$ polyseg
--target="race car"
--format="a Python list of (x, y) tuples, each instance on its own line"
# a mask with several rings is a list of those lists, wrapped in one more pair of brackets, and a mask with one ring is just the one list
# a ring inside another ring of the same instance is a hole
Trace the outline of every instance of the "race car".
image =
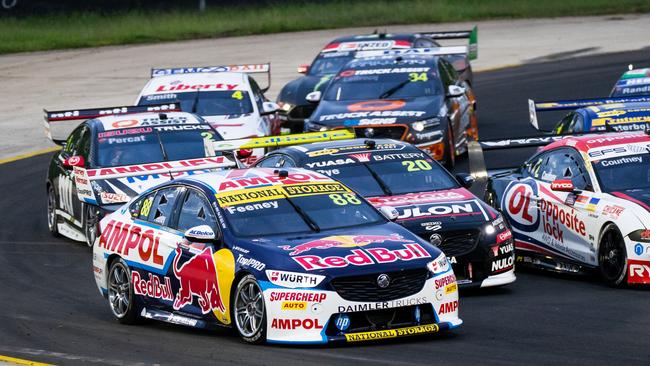
[[(170, 179), (169, 169), (181, 167), (173, 176), (193, 174), (232, 164), (223, 157), (207, 157), (204, 146), (204, 140), (222, 140), (221, 136), (206, 122), (198, 116), (178, 111), (178, 104), (172, 104), (137, 107), (132, 106), (45, 112), (46, 130), (49, 137), (64, 148), (54, 154), (49, 165), (46, 183), (48, 228), (52, 234), (65, 236), (92, 246), (98, 234), (98, 222), (103, 215), (114, 210), (145, 189)], [(60, 125), (72, 124), (76, 127), (65, 140), (52, 138), (51, 123)]]
[(397, 222), (423, 239), (436, 246), (446, 254), (461, 287), (486, 287), (504, 285), (515, 281), (514, 266), (514, 251), (512, 234), (498, 213), (467, 190), (472, 183), (466, 174), (453, 176), (424, 152), (405, 142), (385, 139), (354, 139), (293, 146), (272, 151), (255, 165), (259, 167), (282, 169), (289, 167), (300, 167), (317, 171), (345, 184), (378, 208), (385, 206), (394, 207), (398, 212)]
[[(530, 122), (536, 130), (559, 135), (584, 133), (598, 131), (642, 131), (646, 129), (650, 120), (650, 96), (635, 96), (631, 97), (616, 97), (570, 100), (549, 101), (536, 103), (532, 100), (528, 100)], [(550, 130), (540, 129), (537, 112), (545, 112), (560, 111), (561, 110), (573, 110), (566, 115)]]
[[(614, 286), (650, 284), (650, 195), (648, 191), (650, 187), (650, 136), (644, 133), (623, 132), (572, 136), (554, 136), (555, 141), (543, 147), (518, 168), (512, 170), (489, 175), (485, 200), (502, 212), (512, 227), (515, 240), (516, 263), (562, 273), (587, 273), (597, 270), (607, 283)], [(474, 151), (501, 149), (514, 145), (492, 141), (473, 146), (470, 159), (474, 159)], [(519, 145), (545, 145), (542, 141), (517, 141)]]
[[(445, 57), (453, 66), (459, 74), (460, 79), (472, 86), (473, 76), (470, 61), (476, 59), (478, 54), (478, 30), (476, 26), (472, 30), (390, 34), (384, 33), (379, 33), (341, 37), (333, 40), (323, 48), (310, 65), (302, 65), (298, 66), (298, 72), (305, 75), (286, 84), (281, 90), (276, 100), (281, 108), (279, 116), (282, 121), (282, 127), (285, 132), (302, 132), (305, 119), (309, 118), (316, 107), (315, 103), (311, 103), (306, 100), (307, 94), (314, 91), (324, 91), (334, 77), (344, 65), (354, 58), (357, 51), (376, 50), (395, 50), (415, 48), (435, 48), (441, 53), (446, 53)], [(438, 40), (469, 39), (469, 46), (441, 46)]]
[[(276, 103), (268, 101), (263, 93), (270, 87), (270, 64), (251, 64), (249, 65), (240, 65), (159, 69), (152, 69), (150, 80), (141, 91), (135, 103), (137, 105), (148, 105), (164, 103), (179, 103), (183, 111), (190, 112), (201, 116), (213, 126), (225, 140), (274, 135), (279, 135), (279, 122), (275, 113), (279, 108)], [(267, 86), (262, 90), (256, 81), (248, 74), (265, 73), (268, 79)], [(245, 163), (250, 164), (263, 155), (263, 151), (258, 149), (246, 159)]]
[(478, 140), (477, 116), (475, 112), (476, 101), (471, 88), (460, 80), (457, 73), (448, 61), (438, 56), (435, 50), (426, 49), (401, 51), (373, 51), (357, 52), (356, 58), (345, 65), (323, 92), (316, 91), (309, 94), (308, 99), (321, 102), (305, 124), (305, 131), (322, 131), (345, 127), (355, 128), (358, 137), (375, 138), (388, 138), (406, 141), (426, 151), (437, 160), (443, 161), (448, 168), (454, 167), (456, 156), (466, 152), (468, 140)]
[(650, 68), (644, 68), (640, 69), (631, 69), (623, 74), (615, 84), (610, 94), (611, 97), (626, 97), (637, 96), (650, 95)]
[(299, 344), (366, 341), (435, 333), (460, 326), (457, 285), (453, 270), (440, 250), (389, 220), (397, 215), (391, 207), (378, 210), (344, 185), (316, 172), (300, 169), (256, 169), (223, 170), (179, 179), (148, 190), (101, 221), (102, 234), (94, 248), (93, 271), (100, 292), (108, 301), (111, 312), (120, 323), (131, 323), (142, 317), (198, 328), (233, 327), (246, 343), (262, 342)]

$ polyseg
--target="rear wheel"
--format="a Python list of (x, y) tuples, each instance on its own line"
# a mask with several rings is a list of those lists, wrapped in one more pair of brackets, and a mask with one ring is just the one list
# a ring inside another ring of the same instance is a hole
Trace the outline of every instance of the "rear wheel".
[(262, 291), (253, 275), (246, 275), (239, 283), (236, 290), (233, 309), (236, 329), (243, 340), (248, 343), (262, 343), (266, 337), (266, 314), (263, 294)]
[(98, 207), (90, 205), (84, 204), (83, 207), (83, 231), (85, 235), (86, 239), (86, 244), (90, 247), (92, 247), (99, 233), (99, 226), (100, 216)]
[(112, 262), (108, 275), (108, 295), (109, 305), (114, 316), (120, 323), (127, 324), (131, 324), (135, 323), (138, 315), (134, 298), (133, 289), (131, 283), (131, 273), (125, 262), (120, 258)]
[(601, 275), (606, 282), (612, 286), (624, 286), (627, 275), (627, 268), (626, 264), (627, 258), (624, 239), (618, 228), (613, 224), (609, 224), (605, 227), (600, 243), (598, 253), (599, 267)]
[(52, 185), (48, 185), (47, 196), (47, 220), (48, 228), (51, 234), (56, 237), (60, 236), (57, 225), (58, 221), (58, 216), (56, 213), (56, 196)]
[(444, 165), (448, 170), (452, 170), (455, 166), (455, 146), (452, 128), (450, 123), (447, 129), (447, 135), (445, 147), (445, 161)]

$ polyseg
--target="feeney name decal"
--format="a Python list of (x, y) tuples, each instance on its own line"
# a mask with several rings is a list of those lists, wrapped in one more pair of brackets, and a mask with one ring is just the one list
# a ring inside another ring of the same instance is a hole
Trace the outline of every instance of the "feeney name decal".
[(163, 258), (159, 253), (159, 249), (160, 235), (155, 230), (151, 229), (146, 230), (139, 226), (129, 224), (113, 220), (111, 220), (103, 231), (99, 241), (99, 247), (118, 253), (124, 256), (129, 256), (129, 252), (133, 249), (138, 249), (138, 254), (142, 262), (152, 262), (158, 265), (163, 265)]
[(357, 333), (345, 334), (346, 341), (350, 342), (365, 341), (393, 338), (423, 334), (428, 333), (435, 333), (439, 331), (439, 326), (436, 324), (430, 324), (426, 325), (414, 326), (412, 327), (386, 330)]
[(381, 248), (357, 249), (351, 250), (352, 254), (345, 256), (331, 256), (323, 257), (315, 255), (304, 255), (292, 258), (306, 270), (310, 270), (345, 267), (349, 265), (358, 266), (362, 266), (376, 264), (391, 263), (399, 260), (404, 261), (416, 260), (423, 258), (429, 258), (432, 256), (423, 248), (417, 243), (403, 245), (405, 249), (397, 249), (393, 250), (385, 248)]

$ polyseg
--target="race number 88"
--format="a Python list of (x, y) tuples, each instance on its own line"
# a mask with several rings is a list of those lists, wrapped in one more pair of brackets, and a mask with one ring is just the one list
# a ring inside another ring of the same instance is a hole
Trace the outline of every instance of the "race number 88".
[(342, 194), (330, 194), (329, 197), (332, 201), (333, 203), (337, 205), (341, 205), (341, 206), (350, 204), (357, 205), (361, 204), (361, 201), (353, 194), (349, 193), (346, 193)]

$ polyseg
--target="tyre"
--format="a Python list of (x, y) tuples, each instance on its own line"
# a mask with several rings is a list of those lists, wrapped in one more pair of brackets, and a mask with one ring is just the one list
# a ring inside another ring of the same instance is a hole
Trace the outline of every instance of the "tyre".
[(258, 283), (253, 275), (245, 275), (238, 284), (233, 301), (232, 311), (236, 329), (242, 339), (247, 343), (258, 344), (264, 342), (266, 338), (266, 314), (263, 293)]
[(449, 124), (447, 130), (447, 137), (445, 145), (444, 160), (445, 160), (444, 167), (451, 171), (455, 166), (455, 154), (454, 139), (451, 124)]
[(108, 297), (109, 305), (114, 316), (120, 323), (127, 324), (134, 324), (137, 319), (137, 308), (134, 299), (131, 277), (131, 272), (125, 262), (120, 258), (111, 263), (108, 275)]
[(59, 219), (56, 213), (57, 205), (57, 201), (53, 186), (48, 184), (47, 195), (47, 219), (48, 229), (53, 236), (58, 237), (60, 236), (57, 225)]
[(627, 257), (624, 240), (622, 235), (618, 228), (613, 224), (609, 224), (604, 228), (600, 243), (598, 253), (599, 270), (605, 282), (612, 286), (621, 286), (625, 285), (627, 276)]
[(86, 239), (86, 243), (89, 247), (93, 246), (95, 241), (99, 234), (99, 226), (100, 216), (98, 207), (91, 205), (83, 204), (83, 210), (82, 208), (83, 218), (83, 232)]

